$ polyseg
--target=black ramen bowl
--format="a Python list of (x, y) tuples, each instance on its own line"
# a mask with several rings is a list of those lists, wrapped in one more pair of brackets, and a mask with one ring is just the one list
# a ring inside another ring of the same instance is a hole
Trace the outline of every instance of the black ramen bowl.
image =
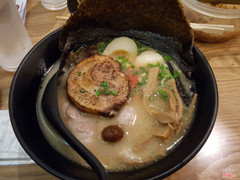
[[(32, 49), (26, 56), (20, 65), (14, 77), (10, 92), (9, 107), (11, 122), (15, 133), (21, 145), (32, 159), (43, 168), (52, 174), (62, 179), (90, 179), (88, 180), (98, 179), (94, 172), (79, 165), (65, 158), (59, 153), (48, 143), (39, 127), (36, 112), (36, 103), (37, 93), (43, 76), (51, 66), (61, 55), (58, 45), (59, 35), (62, 29), (58, 29), (47, 36), (36, 45)], [(126, 179), (130, 180), (151, 179), (158, 179), (163, 178), (173, 173), (182, 167), (192, 159), (198, 152), (204, 144), (210, 134), (215, 122), (218, 108), (218, 94), (216, 81), (213, 73), (207, 61), (201, 52), (194, 46), (193, 52), (196, 63), (196, 69), (193, 76), (196, 82), (196, 87), (198, 95), (198, 101), (196, 113), (193, 123), (188, 133), (179, 145), (172, 152), (162, 159), (149, 166), (136, 170), (127, 172), (109, 173), (109, 179), (119, 180)]]

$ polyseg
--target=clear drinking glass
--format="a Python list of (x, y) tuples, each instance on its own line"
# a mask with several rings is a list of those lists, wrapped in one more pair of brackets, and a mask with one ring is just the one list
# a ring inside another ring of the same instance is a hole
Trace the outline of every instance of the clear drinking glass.
[(67, 0), (41, 0), (41, 2), (43, 6), (44, 7), (49, 10), (59, 10), (65, 8), (67, 5)]
[(0, 0), (0, 66), (4, 69), (10, 71), (15, 71), (24, 57), (27, 53), (32, 47), (32, 44), (18, 11), (15, 2), (12, 0)]

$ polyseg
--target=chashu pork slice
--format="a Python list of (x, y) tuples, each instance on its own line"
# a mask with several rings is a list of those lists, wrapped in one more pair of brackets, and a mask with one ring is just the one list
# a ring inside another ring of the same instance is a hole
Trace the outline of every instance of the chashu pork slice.
[[(128, 97), (129, 93), (129, 83), (128, 76), (122, 72), (120, 64), (109, 56), (101, 55), (94, 55), (80, 62), (73, 70), (69, 75), (67, 81), (67, 91), (68, 95), (74, 104), (83, 112), (100, 115), (107, 116), (114, 116), (114, 112), (118, 111), (123, 105), (126, 101)], [(105, 86), (102, 85), (105, 84)]]

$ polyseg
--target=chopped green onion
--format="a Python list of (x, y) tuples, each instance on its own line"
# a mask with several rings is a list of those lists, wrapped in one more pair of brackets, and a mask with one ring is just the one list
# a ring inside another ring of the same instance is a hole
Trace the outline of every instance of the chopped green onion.
[(167, 96), (167, 92), (166, 92), (162, 90), (157, 90), (158, 93), (164, 95), (162, 96)]
[(168, 76), (164, 79), (169, 80), (173, 78), (172, 76)]
[(161, 65), (159, 61), (158, 61), (155, 66), (156, 67), (160, 67), (160, 65)]
[(148, 68), (155, 67), (153, 64), (148, 64), (147, 66)]
[(168, 62), (172, 60), (172, 57), (167, 54), (163, 52), (159, 52), (158, 50), (158, 52), (163, 58), (166, 62)]
[(134, 67), (136, 66), (133, 66), (131, 62), (123, 56), (119, 56), (117, 60), (121, 65), (121, 68), (125, 70), (126, 70), (131, 66), (132, 69), (136, 68)]
[(166, 92), (162, 90), (157, 90), (158, 93), (161, 94), (163, 100), (165, 101), (169, 101), (168, 95), (167, 92)]
[(120, 63), (124, 62), (125, 58), (124, 56), (119, 56), (117, 60), (119, 63)]
[(164, 73), (160, 72), (158, 74), (159, 79), (164, 79)]
[(155, 65), (153, 64), (148, 64), (147, 67), (150, 68), (155, 67), (159, 67), (161, 70), (161, 67), (164, 65), (162, 64), (158, 61)]
[(146, 84), (146, 81), (144, 79), (142, 82), (138, 82), (137, 84), (138, 86), (142, 86)]
[(169, 101), (169, 98), (166, 96), (167, 97), (163, 96), (163, 100), (165, 101)]
[(96, 96), (100, 96), (100, 95), (102, 91), (100, 88), (96, 91)]
[(81, 71), (78, 71), (78, 76), (81, 76)]
[(135, 42), (137, 46), (137, 51), (139, 56), (142, 52), (149, 50), (151, 50), (151, 48), (142, 44), (137, 41), (135, 41)]
[(162, 55), (164, 60), (167, 62), (171, 61), (172, 59), (173, 58), (169, 56), (165, 54), (166, 55)]
[(158, 74), (158, 78), (161, 80), (166, 79), (164, 80), (169, 80), (173, 78), (173, 77), (170, 72), (168, 67), (166, 65), (166, 67), (162, 64), (160, 64), (159, 69), (160, 67), (160, 72)]
[(100, 85), (100, 87), (103, 87), (105, 89), (109, 89), (109, 82), (102, 82)]
[(107, 95), (111, 94), (111, 90), (106, 90), (104, 94)]
[(145, 77), (142, 77), (142, 85), (145, 85), (147, 82), (148, 77), (147, 76), (143, 76)]
[(142, 85), (145, 85), (147, 83), (146, 80), (142, 80)]
[(179, 77), (179, 72), (174, 70), (173, 73), (173, 78), (175, 79)]
[(162, 64), (161, 63), (159, 67), (162, 72), (164, 69), (164, 65)]
[(122, 63), (123, 68), (127, 68), (126, 69), (130, 66), (131, 66), (131, 64), (128, 60)]
[(118, 95), (118, 92), (113, 90), (110, 92), (114, 95)]
[(132, 73), (135, 75), (137, 75), (139, 73), (136, 71)]
[(103, 42), (99, 42), (101, 43), (98, 43), (97, 47), (98, 45), (98, 52), (99, 54), (103, 54), (104, 51), (106, 47), (106, 44)]
[(85, 93), (86, 91), (83, 89), (80, 90), (81, 93)]

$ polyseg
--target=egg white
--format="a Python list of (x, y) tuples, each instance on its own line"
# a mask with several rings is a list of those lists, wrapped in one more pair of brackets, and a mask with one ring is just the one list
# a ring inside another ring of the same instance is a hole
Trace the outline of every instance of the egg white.
[(145, 66), (149, 64), (153, 64), (154, 65), (158, 63), (158, 62), (164, 65), (166, 65), (166, 63), (161, 55), (155, 51), (151, 50), (146, 51), (142, 52), (139, 56), (137, 56), (135, 61), (134, 64), (136, 67)]
[(108, 55), (112, 57), (112, 58), (116, 60), (119, 56), (123, 56), (127, 58), (129, 61), (133, 63), (137, 56), (137, 46), (135, 42), (131, 39), (127, 37), (120, 37), (115, 39), (110, 43), (109, 43), (103, 53), (103, 55)]

